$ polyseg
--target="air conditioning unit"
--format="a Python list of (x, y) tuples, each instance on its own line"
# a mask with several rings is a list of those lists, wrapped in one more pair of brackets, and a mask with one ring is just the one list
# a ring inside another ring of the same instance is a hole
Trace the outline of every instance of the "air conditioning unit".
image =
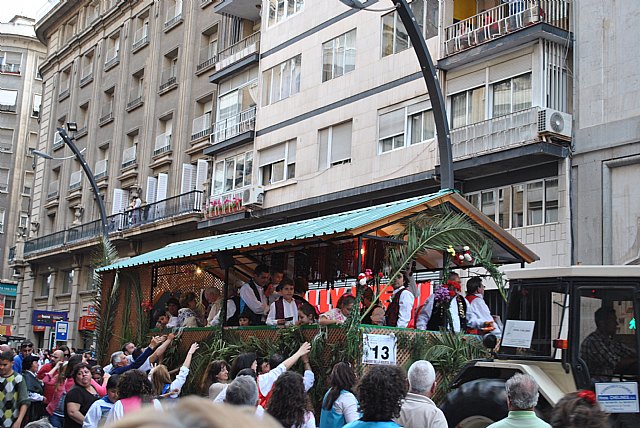
[(260, 185), (256, 185), (244, 190), (242, 199), (243, 203), (242, 202), (243, 206), (250, 208), (258, 208), (262, 207), (264, 200), (264, 187)]
[(538, 113), (538, 134), (551, 134), (566, 140), (570, 140), (572, 135), (572, 116), (569, 114), (546, 108), (540, 110)]

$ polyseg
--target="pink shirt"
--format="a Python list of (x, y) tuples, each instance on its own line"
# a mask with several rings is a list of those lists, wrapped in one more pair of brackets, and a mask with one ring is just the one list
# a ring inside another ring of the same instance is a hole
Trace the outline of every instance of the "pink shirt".
[[(73, 379), (70, 378), (65, 381), (63, 385), (65, 389), (57, 387), (56, 388), (57, 376), (52, 376), (47, 373), (42, 381), (47, 385), (52, 385), (55, 389), (53, 396), (46, 408), (49, 415), (53, 414), (63, 393), (69, 392), (75, 383)], [(106, 396), (106, 388), (100, 385), (92, 379), (91, 384), (94, 388), (99, 396)]]

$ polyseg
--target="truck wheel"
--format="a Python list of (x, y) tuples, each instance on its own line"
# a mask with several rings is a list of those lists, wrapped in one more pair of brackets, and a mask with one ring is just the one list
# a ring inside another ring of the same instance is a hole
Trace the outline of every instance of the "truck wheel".
[(497, 379), (477, 379), (464, 384), (457, 389), (449, 393), (440, 407), (446, 418), (449, 427), (462, 428), (484, 428), (496, 421), (505, 418), (508, 414), (505, 386), (505, 381)]

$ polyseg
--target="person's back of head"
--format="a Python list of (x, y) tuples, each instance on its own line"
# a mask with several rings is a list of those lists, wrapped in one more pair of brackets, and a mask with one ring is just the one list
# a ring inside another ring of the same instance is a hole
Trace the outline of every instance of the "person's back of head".
[(411, 365), (407, 374), (410, 388), (410, 392), (417, 394), (429, 396), (429, 397), (434, 393), (433, 389), (435, 385), (436, 376), (435, 369), (429, 361), (423, 360), (418, 360)]
[(566, 394), (555, 406), (551, 414), (550, 424), (554, 428), (605, 428), (609, 426), (607, 418), (607, 414), (602, 411), (597, 403), (595, 394), (591, 391), (586, 390)]
[(283, 355), (279, 353), (272, 354), (268, 361), (270, 367), (273, 369), (280, 365), (285, 359)]
[(232, 405), (241, 405), (256, 406), (258, 401), (258, 391), (255, 379), (250, 376), (240, 375), (230, 383), (226, 390), (225, 403)]
[(361, 419), (366, 422), (389, 421), (399, 416), (403, 399), (406, 395), (407, 391), (407, 386), (406, 377), (401, 369), (396, 366), (371, 366), (361, 379), (358, 388), (358, 397), (361, 410), (363, 415)]
[(508, 379), (505, 385), (510, 410), (532, 410), (537, 404), (539, 395), (538, 386), (534, 378), (529, 375), (518, 373)]
[(238, 372), (236, 377), (243, 376), (247, 377), (251, 377), (255, 380), (253, 381), (257, 381), (257, 373), (251, 368), (247, 368), (243, 369)]

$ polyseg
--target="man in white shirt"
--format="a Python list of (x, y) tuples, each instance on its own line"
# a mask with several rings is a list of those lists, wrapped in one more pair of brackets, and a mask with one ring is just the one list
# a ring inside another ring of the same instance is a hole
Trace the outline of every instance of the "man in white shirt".
[(416, 319), (416, 329), (437, 331), (441, 328), (448, 330), (452, 330), (457, 333), (466, 330), (466, 301), (460, 293), (461, 291), (460, 279), (459, 275), (455, 273), (451, 273), (446, 284), (441, 286), (446, 288), (453, 294), (448, 305), (449, 315), (445, 316), (443, 312), (445, 306), (435, 301), (435, 292), (428, 298)]
[(265, 288), (268, 284), (270, 279), (269, 268), (265, 264), (260, 264), (255, 267), (253, 278), (243, 285), (240, 290), (241, 306), (240, 313), (245, 312), (245, 304), (250, 316), (250, 321), (252, 325), (259, 325), (263, 324), (269, 311), (268, 299), (265, 295)]
[(409, 281), (405, 273), (402, 273), (396, 277), (393, 283), (393, 288), (394, 288), (392, 300), (387, 309), (386, 314), (386, 325), (389, 326), (406, 328), (410, 320), (415, 298), (413, 294), (407, 288)]
[(284, 326), (296, 325), (298, 318), (298, 313), (297, 304), (293, 297), (294, 291), (294, 284), (292, 280), (288, 278), (284, 278), (280, 283), (277, 290), (281, 297), (270, 305), (270, 310), (267, 317), (266, 324), (273, 326), (277, 325)]
[(402, 405), (400, 415), (395, 421), (400, 425), (406, 428), (447, 428), (447, 422), (443, 413), (435, 404), (431, 399), (436, 390), (437, 384), (435, 371), (431, 363), (425, 360), (420, 360), (413, 363), (409, 369), (407, 374), (410, 388)]
[(470, 330), (469, 333), (482, 335), (486, 333), (491, 333), (497, 336), (501, 335), (500, 327), (495, 322), (487, 305), (483, 298), (485, 289), (483, 285), (480, 277), (473, 277), (467, 281), (466, 287), (467, 291), (466, 299), (467, 301), (467, 325)]

